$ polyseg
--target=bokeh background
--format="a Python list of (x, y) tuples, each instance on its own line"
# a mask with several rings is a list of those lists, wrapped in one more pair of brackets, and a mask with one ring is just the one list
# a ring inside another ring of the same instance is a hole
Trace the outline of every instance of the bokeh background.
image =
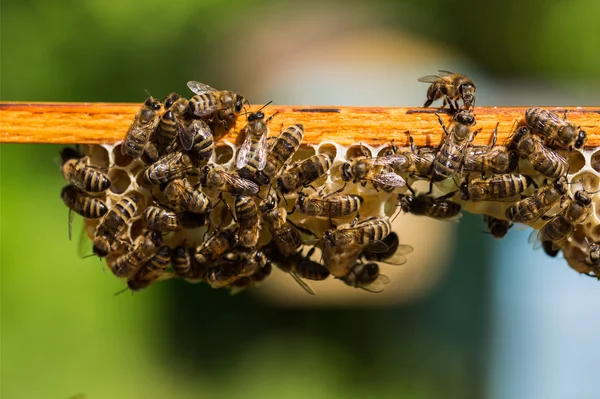
[[(572, 272), (561, 258), (552, 260), (527, 245), (528, 232), (514, 228), (501, 243), (482, 233), (481, 219), (467, 214), (458, 226), (437, 225), (449, 244), (434, 248), (429, 240), (410, 242), (418, 251), (441, 254), (432, 284), (424, 284), (418, 294), (371, 305), (364, 292), (365, 301), (319, 303), (319, 297), (295, 303), (265, 287), (233, 297), (224, 292), (176, 281), (159, 284), (140, 294), (113, 296), (123, 286), (94, 259), (80, 260), (75, 243), (67, 239), (67, 211), (58, 197), (63, 183), (58, 168), (58, 146), (1, 144), (0, 254), (1, 286), (1, 395), (6, 398), (152, 398), (534, 398), (599, 398), (597, 373), (600, 302), (598, 282)], [(185, 81), (193, 79), (244, 93), (254, 103), (420, 106), (427, 88), (415, 79), (444, 68), (464, 72), (478, 83), (477, 105), (599, 105), (600, 73), (600, 3), (591, 0), (417, 1), (209, 1), (3, 0), (1, 14), (1, 101), (143, 101), (145, 89), (159, 98), (175, 90), (186, 94)], [(401, 283), (395, 280), (388, 289), (397, 290)]]

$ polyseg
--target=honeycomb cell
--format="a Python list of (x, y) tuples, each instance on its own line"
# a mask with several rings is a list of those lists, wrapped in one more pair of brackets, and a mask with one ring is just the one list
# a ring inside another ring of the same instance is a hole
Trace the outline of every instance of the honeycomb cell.
[(299, 160), (303, 160), (308, 158), (316, 153), (314, 148), (310, 146), (302, 145), (301, 145), (292, 158), (291, 163), (290, 161), (289, 165), (294, 162)]
[(591, 159), (591, 166), (595, 171), (600, 173), (600, 151), (597, 151), (593, 153)]
[(102, 146), (96, 145), (92, 145), (94, 146), (90, 146), (89, 153), (90, 159), (90, 163), (102, 169), (108, 169), (110, 164), (109, 153), (107, 149)]
[(583, 154), (577, 151), (573, 151), (568, 154), (567, 161), (569, 166), (569, 170), (568, 173), (570, 174), (574, 174), (578, 172), (584, 167), (586, 162), (584, 157)]
[(141, 217), (138, 217), (130, 226), (130, 231), (129, 233), (131, 238), (134, 239), (143, 233), (146, 226), (145, 220)]
[(138, 187), (143, 188), (150, 190), (151, 190), (152, 187), (153, 186), (145, 182), (144, 178), (144, 174), (143, 171), (140, 171), (136, 176), (136, 180), (135, 180)]
[(597, 192), (600, 185), (600, 178), (594, 174), (590, 172), (583, 172), (578, 174), (571, 179), (571, 192), (574, 192), (580, 189), (583, 189), (590, 193)]
[(125, 167), (129, 165), (133, 162), (133, 158), (127, 155), (122, 154), (121, 149), (121, 144), (114, 146), (112, 152), (115, 165), (122, 167)]
[(329, 144), (323, 144), (319, 146), (317, 152), (320, 154), (328, 154), (332, 156), (335, 160), (337, 153), (337, 149), (335, 145), (331, 144), (327, 143)]
[(354, 145), (350, 147), (349, 147), (347, 151), (346, 152), (346, 158), (347, 160), (351, 160), (357, 157), (363, 156), (370, 157), (372, 156), (371, 151), (366, 147), (362, 145)]
[(215, 163), (220, 164), (226, 164), (231, 161), (233, 157), (234, 151), (232, 147), (228, 145), (220, 145), (215, 148)]
[(110, 191), (116, 194), (121, 194), (128, 190), (130, 186), (131, 182), (130, 178), (126, 171), (119, 169), (111, 169), (108, 174), (111, 184)]

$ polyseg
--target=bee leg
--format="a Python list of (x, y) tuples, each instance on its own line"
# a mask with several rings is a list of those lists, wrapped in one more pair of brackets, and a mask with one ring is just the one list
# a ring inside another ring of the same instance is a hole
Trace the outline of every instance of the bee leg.
[(497, 139), (497, 130), (499, 125), (499, 121), (496, 125), (494, 130), (493, 133), (491, 148), (493, 148), (495, 146)]
[(414, 153), (416, 153), (416, 149), (413, 138), (412, 137), (409, 131), (407, 131), (409, 142), (411, 150)]
[(430, 195), (433, 191), (433, 181), (429, 181), (429, 189), (427, 193), (425, 194)]
[(450, 135), (446, 128), (442, 119), (439, 115), (439, 114), (436, 113), (435, 115), (437, 116), (439, 124), (440, 124), (446, 136)]
[(286, 220), (299, 231), (307, 235), (313, 236), (313, 237), (317, 238), (317, 235), (309, 229), (306, 228), (298, 225), (291, 221), (292, 220)]

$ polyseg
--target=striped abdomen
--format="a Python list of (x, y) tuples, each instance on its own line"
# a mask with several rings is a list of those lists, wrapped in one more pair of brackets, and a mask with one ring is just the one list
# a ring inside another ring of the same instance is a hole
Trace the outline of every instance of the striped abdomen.
[(155, 206), (150, 206), (145, 209), (143, 216), (146, 221), (148, 229), (154, 231), (176, 231), (182, 229), (178, 216), (174, 213)]
[(296, 124), (289, 127), (279, 135), (272, 147), (268, 155), (266, 164), (262, 171), (269, 181), (278, 174), (284, 164), (290, 160), (301, 144), (304, 134), (303, 125), (299, 124)]
[(64, 187), (61, 194), (63, 201), (68, 208), (86, 218), (92, 219), (96, 219), (100, 218), (106, 214), (108, 210), (108, 208), (104, 201), (87, 195), (73, 186), (71, 185)]
[(259, 220), (258, 207), (252, 197), (248, 196), (240, 196), (236, 198), (235, 206), (235, 210), (237, 221), (239, 225), (239, 244), (245, 247), (255, 247), (258, 241), (260, 225)]
[(79, 189), (89, 192), (102, 192), (107, 190), (111, 186), (111, 182), (107, 175), (94, 167), (88, 166), (81, 162), (75, 161), (70, 161), (63, 166), (67, 168), (66, 173), (69, 182)]
[(191, 131), (194, 138), (194, 144), (191, 151), (199, 160), (208, 160), (212, 156), (214, 149), (214, 139), (210, 127), (206, 123), (206, 122), (200, 119), (196, 119), (191, 121), (190, 121), (186, 128), (189, 132)]
[(433, 164), (433, 174), (432, 181), (442, 181), (455, 175), (461, 166), (464, 159), (465, 153), (462, 149), (454, 144), (451, 139), (447, 139), (440, 149)]
[[(136, 197), (124, 197), (114, 205), (106, 214), (97, 229), (97, 235), (112, 236), (117, 235), (127, 224), (134, 216), (138, 207)], [(100, 234), (101, 231), (105, 234)]]
[(178, 131), (178, 122), (174, 113), (170, 109), (161, 116), (157, 126), (156, 131), (152, 139), (155, 142), (158, 149), (159, 155), (165, 154), (167, 149), (174, 142), (177, 137)]

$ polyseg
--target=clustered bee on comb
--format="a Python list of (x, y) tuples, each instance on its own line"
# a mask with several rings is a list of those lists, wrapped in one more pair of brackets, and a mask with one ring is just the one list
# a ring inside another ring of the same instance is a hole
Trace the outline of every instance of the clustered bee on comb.
[[(590, 192), (598, 188), (599, 179), (584, 171), (574, 176), (570, 174), (569, 153), (582, 150), (586, 140), (585, 132), (552, 112), (539, 108), (529, 108), (505, 146), (496, 146), (496, 130), (490, 147), (471, 145), (476, 134), (475, 85), (468, 77), (441, 70), (439, 75), (419, 79), (430, 84), (425, 107), (443, 97), (442, 113), (453, 116), (450, 125), (436, 114), (445, 137), (438, 148), (416, 148), (408, 132), (410, 148), (397, 148), (393, 142), (378, 149), (358, 143), (349, 150), (329, 141), (313, 147), (302, 144), (304, 129), (301, 123), (282, 128), (279, 134), (271, 135), (271, 125), (276, 113), (267, 117), (261, 109), (252, 112), (245, 97), (232, 91), (218, 90), (198, 82), (187, 82), (194, 95), (190, 100), (173, 93), (161, 101), (150, 97), (138, 112), (122, 143), (86, 147), (84, 155), (72, 149), (64, 149), (62, 171), (69, 184), (61, 195), (69, 210), (85, 217), (87, 234), (92, 238), (94, 255), (104, 258), (115, 276), (126, 279), (129, 290), (136, 291), (164, 279), (180, 278), (193, 283), (204, 282), (215, 288), (228, 288), (233, 294), (267, 280), (273, 265), (292, 276), (307, 293), (316, 293), (306, 280), (323, 280), (331, 276), (350, 286), (380, 293), (390, 279), (380, 272), (379, 263), (402, 265), (414, 248), (401, 243), (390, 222), (400, 212), (457, 222), (462, 210), (485, 215), (485, 222), (494, 238), (503, 238), (514, 222), (540, 230), (534, 237), (551, 257), (562, 250), (569, 264), (579, 272), (598, 277), (600, 272), (598, 232), (590, 232), (586, 220), (596, 206)], [(242, 114), (248, 120), (238, 146), (218, 139)], [(429, 191), (416, 191), (417, 181), (428, 183)]]

